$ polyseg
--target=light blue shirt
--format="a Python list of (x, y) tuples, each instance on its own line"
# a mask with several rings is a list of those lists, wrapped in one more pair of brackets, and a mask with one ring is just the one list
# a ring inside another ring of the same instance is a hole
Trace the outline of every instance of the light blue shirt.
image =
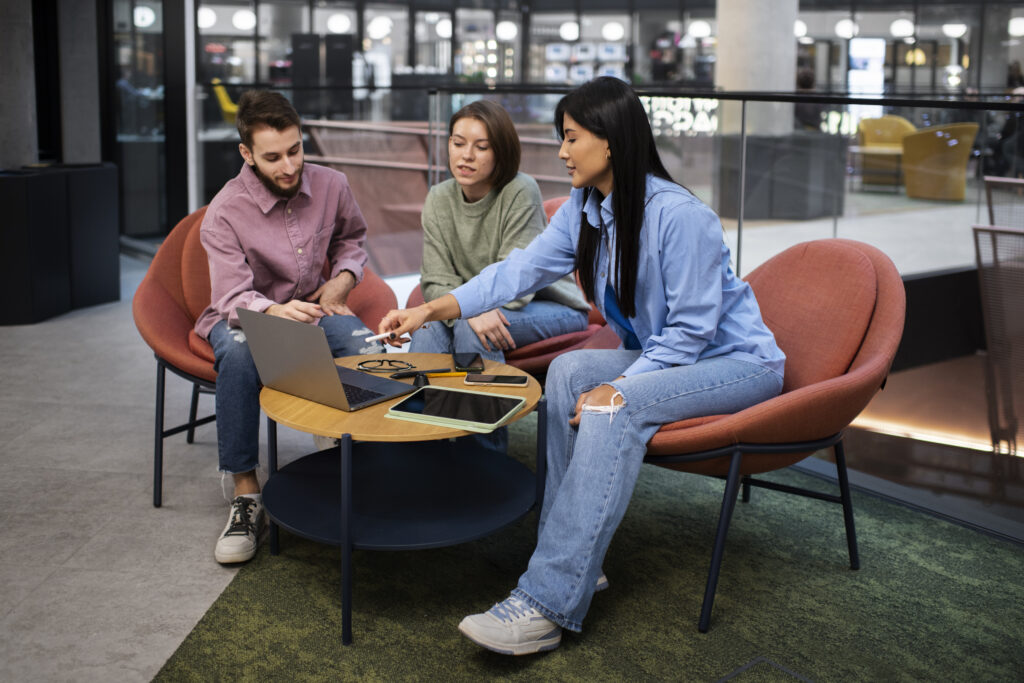
[[(725, 357), (752, 362), (783, 376), (785, 357), (762, 319), (753, 291), (731, 271), (729, 251), (718, 216), (684, 188), (649, 174), (638, 264), (635, 314), (628, 319), (643, 348), (640, 357), (624, 372), (625, 376), (693, 363), (706, 358)], [(603, 246), (599, 251), (595, 280), (596, 306), (604, 313), (604, 293), (613, 269), (608, 254), (613, 254), (614, 220), (611, 194), (599, 203), (597, 193), (591, 193), (584, 206), (584, 190), (575, 188), (544, 231), (524, 249), (515, 249), (505, 260), (490, 265), (468, 282), (452, 291), (460, 306), (462, 318), (472, 317), (548, 285), (573, 271), (581, 226), (581, 212), (585, 212), (592, 229), (601, 230)], [(608, 320), (621, 339), (627, 331)]]

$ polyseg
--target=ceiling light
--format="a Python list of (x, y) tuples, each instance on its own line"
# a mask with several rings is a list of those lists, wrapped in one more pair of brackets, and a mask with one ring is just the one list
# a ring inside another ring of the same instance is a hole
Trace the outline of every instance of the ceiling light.
[(145, 5), (141, 5), (134, 8), (133, 18), (135, 26), (141, 28), (147, 28), (153, 25), (156, 19), (156, 15), (153, 9)]
[(352, 23), (350, 17), (344, 13), (334, 13), (328, 17), (326, 24), (329, 31), (334, 34), (344, 34), (350, 31)]
[(232, 23), (235, 28), (239, 30), (252, 30), (256, 25), (256, 15), (250, 10), (237, 10), (232, 17)]
[(951, 38), (961, 38), (967, 31), (967, 25), (959, 23), (955, 23), (953, 24), (942, 24), (942, 30), (943, 34)]
[(913, 22), (905, 18), (900, 18), (893, 21), (890, 25), (890, 32), (893, 37), (900, 38), (910, 37), (914, 34), (915, 28)]
[(445, 39), (450, 39), (452, 36), (452, 24), (451, 20), (447, 18), (442, 18), (436, 24), (435, 31), (440, 38)]
[(1024, 17), (1012, 17), (1008, 23), (1008, 32), (1011, 37), (1019, 37), (1024, 36)]
[(690, 23), (688, 27), (687, 33), (695, 38), (705, 38), (711, 36), (711, 25), (707, 22), (702, 20), (698, 20)]
[(794, 23), (794, 37), (801, 38), (807, 35), (808, 28), (805, 22), (801, 20), (797, 19)]
[(601, 33), (604, 40), (611, 42), (616, 42), (622, 40), (625, 34), (625, 30), (622, 24), (616, 21), (609, 21), (602, 26)]
[(206, 7), (200, 7), (197, 13), (197, 24), (200, 29), (208, 29), (214, 26), (217, 21), (217, 14), (212, 8)]
[(387, 16), (382, 15), (373, 18), (367, 26), (366, 31), (368, 36), (373, 40), (381, 40), (389, 36), (392, 30), (393, 22), (391, 18)]
[(857, 35), (859, 31), (857, 24), (850, 19), (840, 19), (835, 25), (834, 29), (837, 36), (846, 39), (850, 39)]
[(574, 21), (571, 21), (565, 22), (559, 27), (559, 34), (562, 40), (570, 42), (575, 41), (579, 38), (579, 25)]
[(513, 21), (500, 21), (495, 28), (495, 34), (498, 39), (504, 42), (511, 42), (518, 36), (518, 27)]

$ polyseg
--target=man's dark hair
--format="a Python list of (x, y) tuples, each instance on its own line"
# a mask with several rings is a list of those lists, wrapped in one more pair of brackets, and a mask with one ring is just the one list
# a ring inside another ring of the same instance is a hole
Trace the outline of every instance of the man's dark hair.
[(487, 132), (488, 142), (494, 154), (495, 164), (489, 180), (494, 188), (500, 190), (518, 174), (521, 158), (521, 147), (519, 137), (509, 114), (500, 104), (487, 100), (478, 100), (464, 106), (451, 117), (449, 127), (449, 137), (453, 134), (455, 124), (462, 118), (474, 118), (482, 122)]
[(267, 126), (278, 131), (283, 131), (293, 126), (300, 127), (300, 117), (290, 102), (280, 93), (264, 90), (250, 90), (243, 93), (238, 102), (236, 124), (242, 143), (251, 150), (254, 131), (260, 127)]

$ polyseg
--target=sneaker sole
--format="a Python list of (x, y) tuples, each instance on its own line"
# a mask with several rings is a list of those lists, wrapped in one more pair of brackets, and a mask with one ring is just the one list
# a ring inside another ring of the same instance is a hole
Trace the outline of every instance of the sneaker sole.
[(552, 638), (525, 643), (511, 648), (505, 645), (499, 645), (480, 638), (468, 632), (460, 623), (459, 628), (460, 632), (477, 645), (496, 653), (515, 656), (533, 654), (553, 650), (560, 646), (561, 632)]
[(250, 560), (256, 553), (256, 549), (246, 552), (231, 554), (222, 554), (216, 551), (215, 552), (215, 559), (218, 563), (229, 564), (244, 562)]

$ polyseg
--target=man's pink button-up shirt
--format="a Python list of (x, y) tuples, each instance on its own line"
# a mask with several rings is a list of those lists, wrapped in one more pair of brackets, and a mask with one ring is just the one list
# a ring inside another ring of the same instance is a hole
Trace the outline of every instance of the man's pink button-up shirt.
[(195, 332), (205, 339), (218, 320), (227, 319), (231, 326), (238, 326), (236, 306), (262, 312), (273, 304), (305, 298), (325, 282), (324, 265), (329, 262), (331, 279), (344, 270), (351, 271), (359, 283), (368, 256), (363, 248), (367, 226), (343, 173), (306, 162), (300, 189), (294, 198), (285, 199), (270, 192), (247, 164), (211, 201), (200, 230), (201, 241), (208, 254), (211, 280), (211, 304), (196, 321)]

